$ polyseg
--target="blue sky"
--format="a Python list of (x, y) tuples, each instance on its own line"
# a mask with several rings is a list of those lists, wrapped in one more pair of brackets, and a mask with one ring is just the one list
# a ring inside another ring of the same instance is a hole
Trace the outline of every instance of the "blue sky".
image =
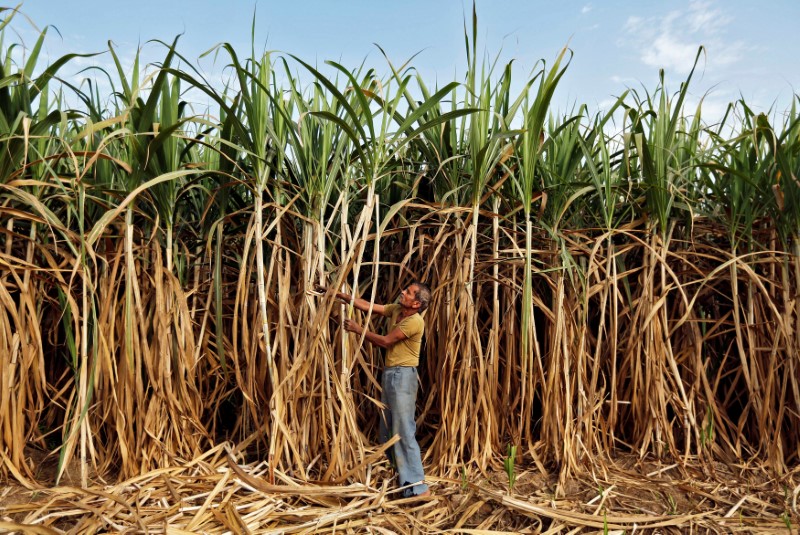
[[(576, 102), (603, 109), (628, 87), (655, 89), (660, 68), (666, 69), (668, 89), (676, 90), (690, 70), (700, 44), (707, 48), (692, 87), (693, 102), (704, 96), (704, 115), (711, 118), (722, 113), (725, 104), (742, 96), (750, 106), (764, 112), (772, 105), (780, 112), (789, 106), (793, 93), (800, 92), (800, 34), (795, 28), (800, 17), (799, 0), (744, 1), (740, 0), (684, 0), (666, 1), (596, 0), (478, 0), (477, 5), (479, 24), (479, 48), (493, 57), (499, 54), (503, 63), (514, 59), (515, 79), (521, 84), (540, 58), (550, 62), (566, 44), (575, 54), (553, 102), (559, 110), (569, 110)], [(429, 85), (461, 79), (465, 69), (464, 19), (471, 16), (471, 2), (458, 0), (348, 1), (288, 0), (133, 0), (27, 0), (21, 10), (40, 28), (51, 24), (60, 31), (48, 33), (47, 52), (52, 59), (66, 52), (101, 52), (112, 39), (123, 58), (130, 59), (138, 44), (144, 45), (143, 57), (153, 61), (163, 59), (163, 48), (145, 43), (153, 38), (168, 41), (182, 33), (178, 50), (193, 61), (216, 44), (229, 41), (241, 55), (249, 54), (254, 11), (257, 52), (266, 49), (289, 52), (313, 63), (333, 59), (353, 68), (363, 61), (385, 74), (385, 63), (374, 43), (380, 44), (398, 65), (418, 52), (413, 64)], [(13, 25), (28, 45), (33, 43), (35, 32), (21, 17)], [(221, 76), (222, 65), (207, 58), (199, 62), (211, 79)], [(73, 72), (89, 64), (111, 66), (111, 58), (107, 55), (74, 64)]]

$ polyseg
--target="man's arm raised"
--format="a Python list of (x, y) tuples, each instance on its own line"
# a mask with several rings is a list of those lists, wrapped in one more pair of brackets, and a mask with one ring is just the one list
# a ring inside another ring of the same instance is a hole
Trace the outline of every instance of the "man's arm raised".
[[(359, 310), (365, 312), (369, 310), (370, 306), (370, 302), (361, 298), (357, 298), (353, 299), (352, 295), (336, 291), (334, 297), (346, 303), (353, 302), (353, 306)], [(372, 306), (373, 313), (383, 316), (385, 316), (385, 306), (381, 304), (375, 303)], [(314, 289), (320, 292), (327, 293), (329, 289), (321, 285), (316, 284)]]

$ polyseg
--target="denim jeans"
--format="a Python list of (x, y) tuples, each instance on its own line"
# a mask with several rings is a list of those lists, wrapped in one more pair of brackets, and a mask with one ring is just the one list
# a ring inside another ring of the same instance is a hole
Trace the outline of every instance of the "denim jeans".
[(379, 431), (381, 442), (385, 442), (395, 435), (399, 435), (401, 439), (386, 452), (397, 470), (400, 486), (415, 485), (403, 491), (406, 498), (425, 492), (429, 488), (424, 482), (424, 473), (422, 465), (420, 449), (415, 437), (415, 414), (418, 379), (416, 367), (399, 366), (384, 368), (382, 383), (382, 401), (386, 406), (380, 419)]

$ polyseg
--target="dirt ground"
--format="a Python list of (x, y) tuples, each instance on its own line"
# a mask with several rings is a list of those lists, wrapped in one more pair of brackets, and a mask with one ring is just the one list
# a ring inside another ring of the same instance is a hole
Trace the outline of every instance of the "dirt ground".
[(13, 480), (5, 481), (0, 494), (0, 532), (15, 533), (280, 533), (567, 533), (797, 533), (800, 522), (797, 505), (800, 488), (800, 470), (778, 477), (759, 467), (716, 464), (681, 465), (625, 457), (588, 466), (582, 474), (559, 481), (558, 473), (541, 473), (537, 468), (516, 468), (513, 488), (501, 466), (487, 474), (465, 468), (458, 478), (428, 478), (433, 495), (426, 499), (397, 500), (391, 470), (384, 461), (371, 467), (369, 481), (344, 485), (304, 484), (282, 474), (271, 484), (263, 465), (237, 465), (223, 454), (189, 466), (166, 469), (113, 485), (98, 482), (80, 490), (79, 475), (72, 467), (58, 486), (54, 486), (56, 460), (32, 452), (40, 489), (27, 489)]

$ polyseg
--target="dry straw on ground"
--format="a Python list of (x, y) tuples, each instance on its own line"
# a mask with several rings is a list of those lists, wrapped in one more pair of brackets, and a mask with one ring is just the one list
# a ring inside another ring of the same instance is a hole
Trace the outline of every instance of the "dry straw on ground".
[[(800, 474), (794, 472), (781, 481), (771, 480), (762, 469), (717, 467), (713, 474), (699, 472), (693, 467), (631, 462), (631, 466), (612, 465), (601, 473), (571, 481), (560, 497), (555, 494), (555, 481), (535, 472), (522, 472), (510, 493), (499, 477), (466, 477), (462, 481), (431, 477), (433, 496), (427, 499), (399, 499), (389, 480), (390, 473), (384, 462), (368, 466), (366, 480), (338, 485), (298, 480), (277, 471), (275, 484), (269, 484), (266, 463), (243, 465), (229, 445), (221, 445), (199, 458), (178, 466), (156, 470), (114, 485), (83, 488), (63, 486), (33, 490), (6, 488), (0, 496), (0, 529), (22, 533), (58, 534), (109, 533), (352, 533), (464, 533), (480, 535), (507, 533), (788, 533), (787, 521), (797, 516), (797, 495), (800, 490)], [(775, 490), (784, 486), (791, 497)]]

